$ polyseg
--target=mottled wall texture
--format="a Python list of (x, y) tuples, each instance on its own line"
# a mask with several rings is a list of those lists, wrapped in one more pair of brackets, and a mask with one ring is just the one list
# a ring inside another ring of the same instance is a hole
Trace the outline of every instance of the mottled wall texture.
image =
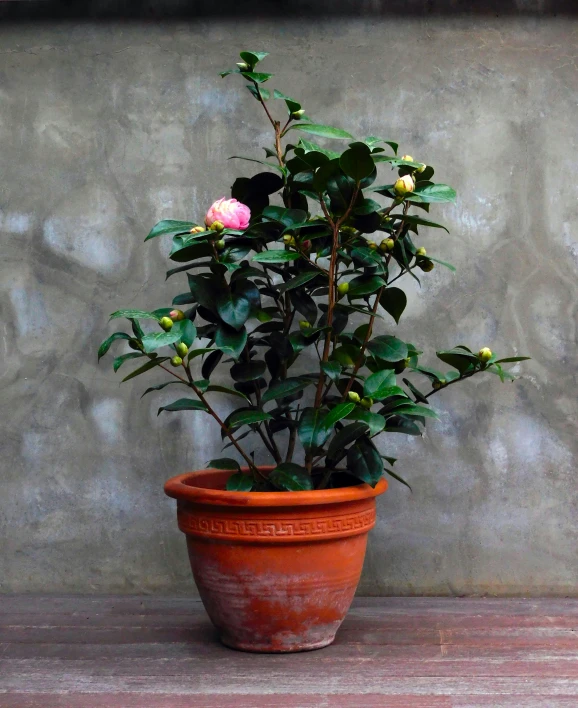
[[(174, 502), (163, 495), (162, 482), (171, 475), (203, 466), (219, 449), (219, 434), (200, 413), (155, 415), (171, 395), (139, 396), (155, 377), (120, 384), (108, 361), (96, 365), (96, 347), (112, 328), (106, 317), (120, 305), (149, 309), (169, 304), (184, 282), (164, 281), (169, 244), (160, 240), (142, 244), (149, 227), (160, 219), (197, 217), (248, 167), (226, 160), (232, 154), (259, 155), (259, 146), (268, 143), (267, 126), (250, 94), (234, 79), (223, 81), (216, 76), (242, 48), (271, 50), (276, 87), (300, 98), (315, 121), (345, 127), (358, 135), (379, 135), (400, 141), (402, 151), (437, 167), (437, 178), (458, 188), (458, 202), (433, 209), (450, 227), (451, 235), (432, 230), (421, 241), (431, 253), (456, 264), (457, 275), (439, 267), (423, 280), (421, 291), (408, 280), (410, 302), (397, 334), (433, 351), (463, 342), (533, 359), (515, 368), (520, 381), (503, 385), (491, 375), (448, 390), (436, 399), (442, 422), (430, 424), (423, 439), (392, 435), (384, 447), (413, 486), (413, 494), (395, 482), (378, 502), (379, 521), (371, 536), (361, 592), (372, 594), (578, 594), (577, 369), (576, 322), (578, 290), (578, 20), (571, 17), (349, 16), (232, 20), (217, 16), (160, 23), (118, 22), (20, 23), (0, 25), (1, 158), (0, 361), (0, 591), (143, 592), (194, 592), (183, 539), (176, 528)], [(384, 320), (381, 331), (396, 332)]]

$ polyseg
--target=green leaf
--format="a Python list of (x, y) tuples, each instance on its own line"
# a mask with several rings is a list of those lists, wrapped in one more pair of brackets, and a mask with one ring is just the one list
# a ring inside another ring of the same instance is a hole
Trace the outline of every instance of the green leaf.
[(323, 420), (324, 427), (330, 429), (340, 420), (346, 417), (355, 408), (355, 404), (351, 402), (343, 402), (334, 407)]
[(239, 397), (250, 403), (250, 399), (246, 395), (239, 391), (235, 389), (226, 386), (216, 385), (211, 385), (206, 387), (206, 392), (218, 392)]
[(285, 101), (288, 110), (290, 114), (301, 109), (301, 105), (299, 102), (292, 98), (283, 94), (275, 88), (274, 93), (274, 99), (281, 99)]
[(256, 159), (242, 156), (232, 156), (227, 159), (240, 159), (257, 163), (261, 164), (274, 169), (284, 174), (284, 169), (277, 164), (263, 160)]
[(252, 490), (254, 483), (250, 475), (240, 472), (238, 472), (229, 477), (225, 487), (227, 491), (236, 491), (247, 492)]
[(378, 452), (371, 442), (364, 437), (349, 448), (347, 455), (347, 463), (348, 471), (356, 477), (366, 483), (374, 487), (382, 476), (383, 470), (383, 462)]
[(269, 480), (277, 487), (290, 491), (305, 491), (312, 490), (313, 486), (311, 478), (304, 467), (294, 463), (286, 462), (278, 465), (269, 475)]
[(113, 367), (115, 374), (125, 361), (136, 358), (140, 358), (145, 356), (141, 353), (134, 352), (136, 353), (128, 353), (115, 358), (113, 363)]
[(152, 319), (158, 321), (161, 319), (158, 315), (153, 312), (144, 311), (140, 310), (130, 310), (120, 310), (115, 312), (110, 315), (110, 319), (122, 318), (137, 319), (137, 320), (144, 319)]
[(196, 328), (193, 322), (188, 319), (184, 319), (175, 323), (170, 331), (172, 332), (180, 334), (180, 340), (188, 346), (189, 348), (196, 339)]
[(348, 299), (359, 298), (373, 293), (385, 285), (384, 280), (380, 276), (374, 275), (367, 276), (364, 275), (353, 278), (349, 283)]
[(367, 347), (374, 356), (388, 362), (396, 362), (408, 357), (408, 349), (406, 343), (390, 335), (383, 335), (375, 338), (368, 343)]
[(447, 262), (437, 259), (428, 255), (427, 259), (435, 262), (442, 265), (447, 268), (452, 272), (454, 273), (456, 272), (456, 268), (451, 264)]
[(263, 73), (247, 71), (241, 71), (243, 77), (251, 80), (259, 84), (265, 82), (274, 75), (270, 73)]
[(214, 281), (210, 278), (204, 277), (200, 275), (195, 275), (188, 273), (187, 278), (190, 291), (196, 301), (204, 307), (214, 312), (218, 294), (218, 290), (215, 285)]
[(455, 349), (453, 350), (436, 352), (436, 356), (442, 361), (448, 364), (458, 370), (462, 374), (469, 369), (474, 367), (478, 362), (478, 357), (468, 353), (462, 349)]
[(192, 228), (198, 225), (190, 221), (168, 220), (162, 220), (155, 225), (145, 239), (145, 242), (153, 238), (163, 235), (174, 235), (178, 233), (189, 232)]
[(223, 291), (218, 297), (216, 303), (217, 312), (225, 323), (238, 330), (244, 325), (248, 318), (251, 310), (251, 305), (248, 299), (242, 295), (238, 295), (229, 291)]
[(439, 417), (435, 411), (429, 407), (426, 407), (410, 403), (403, 403), (388, 411), (388, 413), (393, 413), (397, 415), (420, 416), (428, 417), (434, 419), (439, 420)]
[(223, 470), (240, 470), (239, 462), (231, 458), (217, 458), (211, 460), (207, 463), (207, 467), (214, 469)]
[(384, 369), (369, 376), (364, 383), (364, 395), (378, 400), (386, 397), (387, 394), (383, 393), (396, 384), (396, 377), (394, 371), (391, 369)]
[(288, 130), (295, 129), (310, 134), (322, 137), (336, 139), (353, 139), (353, 136), (347, 132), (343, 130), (329, 126), (307, 123), (298, 123), (300, 124), (295, 124), (289, 127)]
[(428, 404), (428, 401), (424, 394), (412, 384), (409, 380), (404, 378), (403, 381), (408, 387), (416, 399), (416, 401), (423, 403)]
[(343, 153), (340, 158), (340, 166), (344, 173), (353, 179), (358, 183), (364, 178), (369, 176), (374, 171), (374, 163), (371, 154), (370, 148), (366, 144), (359, 142), (351, 144), (350, 148)]
[(188, 355), (188, 360), (189, 362), (193, 359), (199, 356), (203, 356), (204, 354), (216, 351), (214, 348), (201, 348), (190, 351)]
[(395, 287), (391, 287), (385, 289), (382, 293), (380, 300), (380, 304), (394, 319), (398, 323), (407, 303), (407, 298), (403, 290)]
[(412, 491), (411, 487), (402, 477), (398, 475), (390, 469), (384, 468), (385, 473), (391, 476), (391, 477), (395, 479), (406, 486)]
[(299, 287), (312, 280), (320, 275), (320, 271), (309, 271), (303, 273), (280, 285), (278, 287), (279, 292), (282, 293), (293, 289)]
[(298, 431), (299, 438), (303, 446), (306, 451), (312, 451), (321, 447), (327, 439), (330, 433), (323, 425), (322, 414), (320, 409), (309, 407), (304, 409), (299, 422)]
[(427, 226), (435, 228), (441, 228), (445, 230), (449, 233), (449, 230), (444, 226), (440, 224), (430, 221), (417, 216), (406, 214), (395, 214), (394, 216), (399, 219), (406, 223), (414, 225), (420, 225)]
[(158, 408), (157, 417), (162, 411), (173, 412), (188, 410), (200, 410), (205, 412), (209, 411), (207, 407), (202, 401), (187, 398), (183, 398), (165, 406)]
[(340, 375), (342, 370), (342, 366), (336, 361), (328, 361), (326, 362), (321, 362), (320, 366), (323, 371), (331, 380), (335, 382), (339, 381)]
[(292, 251), (288, 251), (281, 249), (275, 249), (277, 250), (266, 251), (256, 254), (251, 260), (255, 262), (268, 263), (279, 263), (291, 261), (301, 258), (299, 253)]
[(98, 350), (98, 360), (100, 360), (109, 350), (113, 342), (120, 339), (129, 340), (133, 339), (131, 336), (123, 332), (115, 332), (102, 342)]
[(284, 207), (274, 206), (268, 206), (263, 209), (263, 216), (281, 223), (285, 226), (291, 228), (301, 225), (307, 220), (307, 213), (300, 209), (289, 209)]
[(186, 383), (178, 380), (172, 380), (147, 388), (140, 398), (151, 392), (161, 390), (170, 385), (187, 385)]
[(247, 342), (247, 332), (244, 327), (238, 331), (224, 324), (220, 324), (217, 328), (215, 336), (215, 346), (224, 353), (232, 356), (236, 359), (239, 358)]
[(328, 449), (327, 458), (334, 459), (340, 452), (341, 454), (346, 446), (361, 436), (367, 434), (368, 430), (367, 424), (363, 422), (355, 422), (346, 426), (337, 433), (332, 439)]
[(367, 424), (369, 428), (369, 432), (370, 436), (374, 436), (384, 429), (386, 422), (385, 418), (381, 415), (370, 411), (358, 408), (346, 417), (351, 420), (361, 421)]
[(228, 419), (228, 427), (232, 430), (245, 425), (250, 425), (264, 421), (271, 420), (272, 416), (264, 411), (254, 410), (240, 410), (242, 411), (233, 412)]
[(158, 357), (147, 362), (142, 366), (132, 372), (121, 380), (123, 382), (127, 381), (133, 378), (152, 369), (168, 360), (168, 357)]
[(264, 361), (251, 361), (249, 362), (240, 362), (233, 365), (230, 370), (231, 376), (235, 382), (247, 382), (259, 379), (266, 372), (266, 365)]
[(181, 339), (181, 331), (177, 328), (173, 327), (169, 332), (158, 332), (146, 334), (143, 336), (142, 341), (145, 353), (151, 353), (160, 347), (172, 344)]
[(294, 395), (307, 387), (311, 382), (307, 380), (296, 378), (289, 378), (274, 384), (271, 384), (269, 388), (262, 396), (262, 402), (265, 403), (276, 399), (280, 399), (285, 397)]
[(259, 52), (242, 51), (240, 54), (241, 59), (249, 65), (253, 67), (267, 56), (270, 54), (267, 52)]
[(526, 360), (530, 360), (531, 358), (526, 356), (523, 356), (519, 357), (509, 357), (500, 359), (492, 363), (496, 364), (503, 363), (509, 363), (522, 361)]
[(421, 203), (437, 203), (454, 202), (456, 198), (456, 193), (454, 189), (447, 185), (443, 184), (431, 184), (423, 187), (417, 186), (415, 190), (409, 197), (410, 201), (413, 201), (416, 195)]

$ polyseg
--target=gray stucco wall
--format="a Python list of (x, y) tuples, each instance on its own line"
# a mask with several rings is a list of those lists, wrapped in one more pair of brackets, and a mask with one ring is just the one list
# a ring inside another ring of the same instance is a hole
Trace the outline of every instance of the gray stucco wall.
[(270, 50), (278, 88), (299, 97), (314, 119), (365, 135), (382, 135), (400, 141), (402, 150), (437, 167), (437, 178), (458, 188), (459, 202), (433, 211), (450, 226), (451, 235), (431, 231), (421, 239), (430, 252), (457, 265), (457, 275), (437, 268), (417, 291), (409, 281), (410, 302), (398, 334), (433, 350), (464, 342), (530, 356), (517, 383), (503, 385), (492, 377), (448, 390), (436, 400), (442, 421), (430, 425), (424, 439), (397, 437), (386, 443), (415, 492), (394, 483), (379, 501), (379, 523), (372, 533), (361, 591), (374, 594), (450, 593), (576, 594), (578, 590), (577, 379), (576, 310), (578, 291), (578, 140), (576, 122), (578, 91), (578, 21), (571, 18), (349, 18), (322, 21), (290, 19), (238, 22), (215, 18), (196, 23), (5, 25), (0, 28), (1, 153), (0, 366), (0, 591), (194, 592), (183, 539), (177, 530), (173, 502), (164, 497), (161, 486), (168, 476), (201, 466), (218, 450), (218, 433), (201, 414), (155, 416), (158, 405), (172, 396), (139, 398), (147, 383), (144, 378), (120, 386), (107, 361), (97, 367), (95, 351), (108, 331), (107, 315), (119, 306), (152, 308), (168, 304), (184, 283), (165, 279), (167, 242), (141, 243), (151, 225), (163, 217), (199, 217), (245, 167), (225, 159), (231, 154), (255, 154), (266, 141), (266, 126), (251, 96), (235, 81), (216, 77), (241, 48)]

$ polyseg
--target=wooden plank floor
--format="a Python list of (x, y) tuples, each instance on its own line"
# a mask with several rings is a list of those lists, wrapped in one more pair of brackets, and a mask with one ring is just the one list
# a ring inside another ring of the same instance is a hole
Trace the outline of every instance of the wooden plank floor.
[(6, 708), (309, 708), (578, 708), (578, 600), (546, 599), (357, 598), (333, 645), (320, 651), (290, 655), (253, 655), (221, 647), (199, 601), (182, 598), (136, 597), (66, 597), (0, 596), (0, 707)]

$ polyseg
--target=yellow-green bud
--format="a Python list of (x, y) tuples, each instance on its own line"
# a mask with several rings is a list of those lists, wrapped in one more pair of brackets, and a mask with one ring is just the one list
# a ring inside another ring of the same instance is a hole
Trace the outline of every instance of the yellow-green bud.
[(165, 317), (160, 318), (159, 324), (163, 330), (167, 331), (167, 332), (172, 328), (173, 324), (173, 320), (169, 317)]
[(214, 221), (209, 228), (214, 231), (215, 231), (219, 233), (223, 231), (225, 227), (223, 223), (219, 221)]
[(361, 399), (361, 398), (358, 393), (357, 393), (353, 391), (349, 391), (348, 395), (348, 399), (351, 401), (355, 403), (359, 403)]
[(243, 62), (237, 62), (236, 64), (242, 72), (243, 71), (247, 71), (251, 68), (246, 62), (242, 61)]
[(375, 242), (371, 241), (367, 243), (369, 250), (375, 250), (377, 249), (377, 245)]
[(404, 161), (410, 162), (414, 162), (413, 156), (405, 154), (400, 158)]
[(442, 380), (437, 380), (433, 382), (432, 387), (434, 390), (438, 390), (446, 383), (444, 379), (440, 379)]
[(179, 356), (184, 357), (188, 352), (188, 347), (184, 342), (180, 342), (176, 344), (176, 349), (177, 353)]
[(220, 239), (215, 242), (215, 246), (217, 250), (223, 250), (225, 247), (225, 243), (224, 239)]
[(291, 114), (291, 118), (295, 119), (299, 119), (303, 116), (305, 112), (304, 109), (300, 109), (296, 111), (293, 111)]
[(369, 409), (371, 408), (374, 402), (372, 398), (370, 397), (365, 397), (361, 399), (360, 403), (364, 408)]
[(379, 246), (382, 251), (387, 252), (388, 252), (394, 249), (395, 243), (394, 239), (390, 238), (386, 238), (381, 241), (380, 246)]
[(185, 313), (181, 310), (175, 309), (175, 310), (170, 311), (169, 316), (173, 322), (176, 321), (180, 321), (184, 319), (185, 317)]
[(434, 263), (431, 261), (426, 259), (418, 264), (421, 269), (425, 272), (429, 272), (434, 269)]
[(201, 233), (205, 231), (206, 229), (205, 227), (201, 226), (196, 226), (190, 229), (190, 231), (191, 234), (197, 233)]
[(171, 365), (175, 367), (181, 366), (183, 361), (181, 357), (179, 356), (173, 356), (170, 361), (171, 361)]
[(481, 361), (485, 363), (489, 361), (491, 359), (492, 355), (492, 351), (487, 347), (483, 347), (478, 353), (478, 357)]
[(285, 244), (288, 245), (293, 246), (295, 245), (295, 241), (294, 237), (290, 234), (285, 234), (282, 239)]
[(421, 247), (416, 250), (416, 256), (422, 256), (420, 257), (426, 256), (427, 252), (425, 248), (423, 247)]
[(299, 322), (299, 325), (302, 330), (305, 330), (311, 328), (311, 324), (306, 320), (303, 320)]
[(415, 188), (415, 184), (413, 178), (409, 175), (405, 175), (396, 180), (394, 187), (394, 192), (400, 197), (404, 196), (408, 193), (413, 192)]
[(349, 291), (349, 287), (350, 287), (348, 282), (343, 282), (338, 285), (338, 291), (340, 295), (345, 295)]
[(427, 166), (426, 164), (422, 163), (420, 167), (418, 168), (417, 168), (416, 172), (421, 174), (422, 173), (424, 172)]

